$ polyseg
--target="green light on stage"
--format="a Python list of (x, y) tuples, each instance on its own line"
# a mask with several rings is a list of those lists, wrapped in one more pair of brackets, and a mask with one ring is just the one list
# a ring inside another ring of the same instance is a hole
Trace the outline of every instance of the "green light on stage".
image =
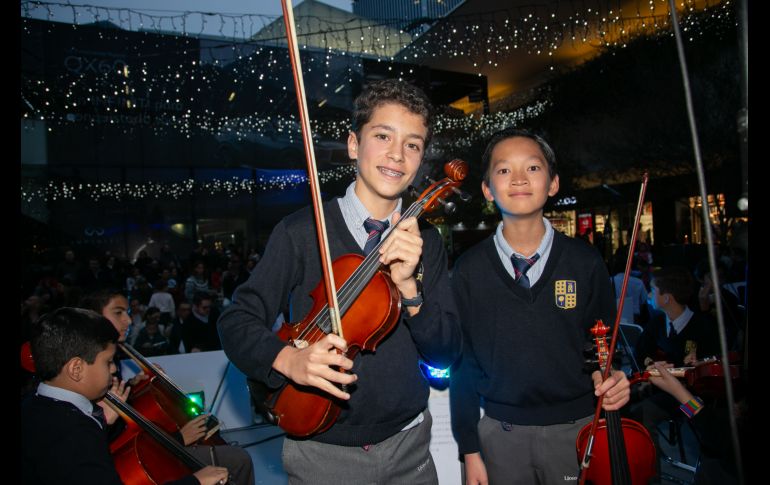
[(203, 411), (205, 402), (205, 395), (203, 390), (198, 392), (191, 392), (186, 395), (190, 402), (190, 414), (197, 415)]

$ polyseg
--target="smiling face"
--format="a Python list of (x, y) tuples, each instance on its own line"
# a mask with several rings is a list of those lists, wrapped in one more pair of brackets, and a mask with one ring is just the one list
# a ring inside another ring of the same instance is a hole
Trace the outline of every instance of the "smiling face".
[(495, 202), (504, 217), (513, 217), (522, 218), (534, 216), (541, 217), (543, 208), (549, 196), (555, 195), (559, 188), (559, 179), (557, 174), (552, 180), (549, 174), (547, 161), (539, 145), (532, 139), (520, 136), (505, 139), (497, 143), (491, 154), (489, 168), (487, 173), (489, 182), (482, 182), (482, 190), (486, 199)]
[(351, 132), (348, 141), (349, 156), (357, 161), (356, 194), (367, 209), (371, 210), (384, 199), (395, 201), (414, 179), (423, 157), (428, 129), (424, 117), (408, 110), (405, 106), (395, 103), (384, 103), (375, 108), (370, 119), (360, 130), (360, 138)]

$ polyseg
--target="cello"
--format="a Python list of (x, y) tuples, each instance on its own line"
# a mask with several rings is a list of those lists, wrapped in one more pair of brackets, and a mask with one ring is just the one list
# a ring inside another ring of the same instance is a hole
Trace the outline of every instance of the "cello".
[[(118, 347), (124, 351), (139, 367), (149, 378), (141, 381), (133, 387), (128, 399), (133, 408), (168, 433), (175, 433), (189, 421), (204, 412), (199, 405), (188, 398), (184, 392), (163, 372), (129, 344), (119, 342)], [(200, 442), (207, 445), (227, 445), (226, 441), (219, 434), (220, 423), (215, 416), (211, 415), (206, 420), (207, 433)], [(20, 349), (20, 356), (21, 366), (31, 373), (35, 373), (35, 367), (31, 352), (30, 342), (24, 342)]]
[[(117, 472), (123, 482), (128, 485), (153, 485), (179, 479), (207, 466), (188, 452), (182, 444), (143, 416), (134, 408), (110, 391), (104, 397), (105, 402), (117, 412), (126, 421), (126, 427), (115, 440), (110, 443), (110, 449)], [(20, 349), (22, 367), (34, 374), (36, 370), (32, 355), (30, 342), (25, 342)]]
[(105, 396), (105, 402), (117, 412), (126, 421), (126, 429), (109, 446), (117, 472), (126, 485), (152, 485), (180, 479), (207, 466), (187, 451), (183, 445), (143, 416), (136, 410), (113, 393), (109, 391)]
[[(134, 386), (129, 396), (128, 401), (139, 413), (169, 433), (175, 432), (195, 417), (203, 413), (203, 409), (196, 403), (188, 398), (184, 392), (162, 371), (139, 352), (126, 342), (117, 344), (139, 367), (149, 378), (141, 381)], [(207, 445), (223, 445), (227, 444), (219, 433), (220, 423), (214, 415), (209, 415), (206, 422), (207, 433), (200, 442)]]
[[(580, 431), (576, 440), (576, 448), (580, 467), (579, 484), (583, 485), (588, 482), (598, 485), (646, 485), (655, 474), (655, 446), (646, 428), (639, 423), (629, 419), (621, 418), (618, 411), (605, 411), (605, 419), (599, 419), (604, 395), (598, 398), (593, 420)], [(606, 340), (607, 328), (600, 320), (591, 329), (595, 342), (603, 380), (609, 378), (625, 298), (620, 297), (611, 342), (608, 347)], [(640, 192), (620, 295), (626, 294), (632, 261), (648, 178), (645, 171)], [(633, 453), (627, 454), (627, 447), (632, 447)], [(596, 465), (590, 466), (594, 460)]]

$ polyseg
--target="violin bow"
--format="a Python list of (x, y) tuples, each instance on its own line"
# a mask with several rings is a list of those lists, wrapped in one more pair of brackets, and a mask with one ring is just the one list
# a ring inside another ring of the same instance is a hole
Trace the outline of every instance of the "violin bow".
[[(623, 279), (614, 327), (607, 357), (607, 364), (603, 370), (602, 381), (606, 381), (610, 375), (617, 340), (618, 330), (619, 329), (632, 262), (635, 249), (639, 223), (643, 207), (646, 190), (649, 179), (648, 173), (644, 171), (636, 212)], [(589, 468), (594, 439), (602, 407), (604, 395), (600, 395), (598, 399), (589, 435), (585, 452), (580, 464), (580, 476), (579, 485), (584, 485), (587, 475), (586, 470)]]
[(308, 170), (308, 179), (310, 187), (316, 224), (318, 243), (321, 255), (322, 271), (332, 328), (334, 333), (344, 338), (343, 333), (328, 241), (325, 219), (323, 211), (314, 147), (310, 125), (296, 31), (291, 0), (281, 0), (289, 54), (291, 62), (294, 83), (298, 104), (305, 154)]

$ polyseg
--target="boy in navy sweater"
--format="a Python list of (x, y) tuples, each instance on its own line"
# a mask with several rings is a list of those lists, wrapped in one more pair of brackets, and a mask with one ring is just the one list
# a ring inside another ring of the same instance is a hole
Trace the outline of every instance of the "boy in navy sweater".
[[(112, 376), (116, 369), (113, 359), (119, 334), (107, 319), (91, 311), (65, 307), (43, 316), (32, 326), (31, 349), (38, 377), (42, 380), (35, 393), (23, 401), (21, 409), (22, 452), (21, 463), (22, 483), (29, 484), (118, 485), (123, 483), (117, 472), (109, 450), (106, 426), (111, 419), (96, 403), (112, 387), (113, 392), (117, 388)], [(212, 485), (226, 482), (228, 475), (227, 468), (207, 466), (194, 474), (168, 484), (178, 485)]]
[[(283, 219), (274, 229), (263, 256), (248, 280), (234, 292), (232, 304), (225, 309), (218, 323), (222, 345), (229, 359), (248, 377), (276, 389), (288, 379), (299, 385), (311, 386), (344, 401), (339, 419), (326, 431), (303, 441), (289, 437), (284, 441), (283, 462), (290, 483), (386, 483), (435, 484), (438, 479), (429, 449), (431, 418), (427, 410), (429, 387), (419, 368), (420, 358), (437, 367), (448, 367), (460, 353), (462, 341), (447, 274), (445, 249), (434, 227), (420, 227), (414, 217), (406, 219), (387, 238), (380, 250), (380, 259), (403, 299), (397, 327), (381, 341), (375, 352), (362, 352), (353, 361), (335, 351), (347, 351), (347, 342), (333, 333), (304, 348), (289, 346), (270, 331), (273, 323), (284, 309), (289, 308), (288, 321), (300, 321), (311, 310), (310, 292), (321, 282), (321, 267), (311, 209), (306, 208)], [(401, 210), (401, 194), (414, 179), (430, 138), (432, 109), (425, 93), (407, 83), (391, 79), (370, 84), (354, 102), (353, 128), (348, 138), (348, 155), (356, 161), (357, 175), (344, 196), (323, 204), (332, 260), (346, 253), (363, 253), (396, 224)], [(421, 260), (423, 265), (422, 291), (414, 275)], [(346, 391), (337, 385), (346, 384)]]
[[(580, 428), (591, 420), (595, 397), (604, 394), (604, 409), (617, 410), (629, 400), (629, 385), (624, 373), (617, 371), (603, 384), (598, 370), (590, 376), (583, 372), (584, 358), (583, 351), (589, 329), (598, 318), (611, 325), (615, 310), (607, 270), (598, 252), (587, 244), (554, 231), (542, 212), (547, 199), (559, 192), (554, 153), (545, 140), (524, 130), (506, 129), (493, 135), (482, 158), (482, 190), (487, 200), (496, 202), (503, 219), (495, 234), (464, 253), (453, 268), (452, 285), (464, 335), (463, 354), (453, 369), (450, 392), (452, 427), (464, 465), (465, 484), (559, 484), (577, 479), (579, 469), (574, 443)], [(484, 405), (485, 415), (480, 419), (479, 405)]]

